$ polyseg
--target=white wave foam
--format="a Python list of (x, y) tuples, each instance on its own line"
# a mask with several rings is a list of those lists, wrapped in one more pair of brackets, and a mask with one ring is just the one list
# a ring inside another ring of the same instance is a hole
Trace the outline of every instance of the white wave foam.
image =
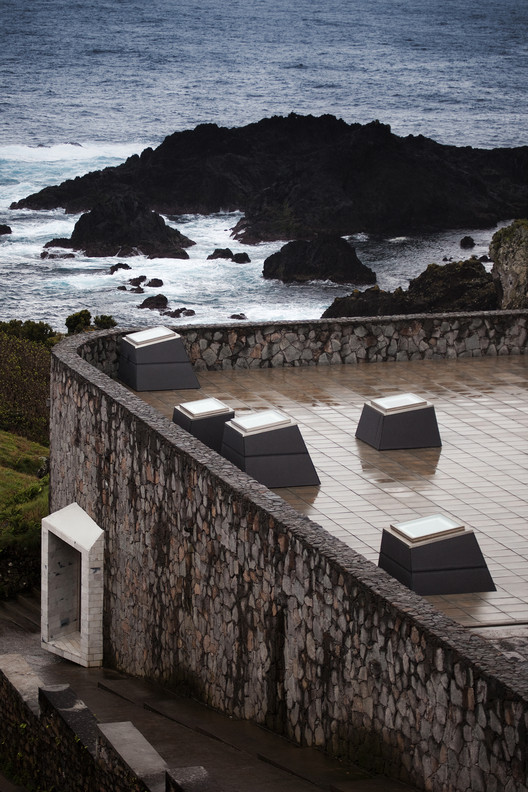
[(50, 162), (81, 161), (105, 159), (114, 159), (118, 161), (124, 160), (131, 155), (140, 153), (150, 144), (146, 142), (128, 143), (94, 143), (79, 144), (71, 143), (60, 144), (49, 146), (30, 146), (19, 144), (11, 144), (0, 147), (0, 160), (35, 163)]

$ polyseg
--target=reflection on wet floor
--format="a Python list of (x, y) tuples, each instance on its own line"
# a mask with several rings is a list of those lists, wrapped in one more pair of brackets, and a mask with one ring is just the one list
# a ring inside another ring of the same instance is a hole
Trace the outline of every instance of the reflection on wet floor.
[[(297, 421), (321, 481), (321, 486), (275, 490), (297, 510), (377, 565), (382, 530), (390, 524), (441, 512), (474, 529), (498, 591), (427, 598), (458, 622), (471, 626), (528, 623), (528, 455), (528, 360), (522, 356), (505, 357), (275, 369), (259, 369), (200, 373), (200, 391), (169, 391), (138, 394), (170, 419), (175, 404), (209, 396), (217, 397), (239, 413), (271, 407), (279, 408)], [(378, 451), (356, 439), (355, 432), (365, 401), (376, 398), (410, 391), (434, 404), (443, 447), (396, 451)]]

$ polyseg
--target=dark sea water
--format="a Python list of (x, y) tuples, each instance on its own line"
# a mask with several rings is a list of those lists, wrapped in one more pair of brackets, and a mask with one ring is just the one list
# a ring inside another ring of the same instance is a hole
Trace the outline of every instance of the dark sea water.
[[(528, 144), (528, 3), (524, 0), (377, 0), (298, 0), (294, 3), (274, 3), (269, 0), (216, 1), (126, 0), (0, 0), (0, 223), (9, 223), (14, 234), (0, 239), (0, 320), (16, 317), (42, 319), (63, 330), (65, 316), (85, 306), (96, 313), (112, 313), (121, 324), (152, 324), (160, 319), (137, 309), (142, 297), (115, 289), (135, 274), (161, 277), (172, 308), (186, 306), (196, 310), (196, 321), (225, 321), (234, 311), (242, 311), (252, 320), (318, 317), (331, 301), (351, 289), (316, 282), (299, 288), (261, 279), (263, 259), (281, 245), (277, 242), (248, 249), (252, 262), (246, 267), (206, 261), (215, 246), (242, 249), (228, 234), (238, 216), (188, 217), (180, 229), (197, 242), (187, 262), (131, 260), (132, 273), (109, 276), (110, 261), (77, 257), (74, 261), (41, 262), (42, 245), (54, 236), (68, 236), (77, 218), (60, 212), (10, 212), (8, 204), (46, 185), (120, 161), (171, 133), (207, 122), (236, 127), (272, 115), (331, 113), (349, 122), (383, 121), (398, 135), (422, 134), (444, 143), (490, 148)], [(381, 288), (404, 286), (430, 262), (446, 256), (461, 258), (459, 239), (468, 232), (477, 240), (476, 254), (486, 252), (493, 231), (462, 230), (420, 238), (383, 239), (360, 236), (355, 241), (360, 258), (376, 270)]]

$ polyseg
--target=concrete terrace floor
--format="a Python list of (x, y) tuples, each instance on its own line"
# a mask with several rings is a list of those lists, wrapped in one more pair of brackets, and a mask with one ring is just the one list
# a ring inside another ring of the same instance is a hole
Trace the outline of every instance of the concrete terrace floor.
[[(496, 587), (496, 592), (427, 597), (429, 602), (459, 623), (489, 637), (528, 636), (528, 356), (513, 356), (435, 361), (419, 361), (354, 365), (204, 372), (199, 375), (200, 390), (143, 392), (137, 395), (171, 420), (174, 405), (213, 396), (231, 406), (238, 414), (270, 407), (278, 408), (297, 421), (321, 481), (321, 485), (274, 490), (297, 510), (377, 565), (382, 530), (391, 524), (441, 512), (474, 529)], [(434, 404), (442, 442), (442, 448), (379, 452), (354, 437), (365, 400), (411, 391)]]

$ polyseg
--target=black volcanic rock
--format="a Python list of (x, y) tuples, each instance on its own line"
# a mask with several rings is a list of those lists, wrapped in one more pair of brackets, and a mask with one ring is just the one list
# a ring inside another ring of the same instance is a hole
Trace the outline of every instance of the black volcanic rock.
[(222, 259), (231, 259), (233, 255), (232, 251), (228, 248), (216, 248), (207, 258), (207, 260)]
[(0, 224), (0, 235), (7, 235), (12, 233), (12, 229), (8, 225), (4, 224)]
[(128, 195), (123, 197), (116, 196), (95, 205), (91, 211), (82, 215), (76, 223), (70, 240), (56, 239), (47, 243), (44, 247), (69, 247), (75, 250), (84, 250), (87, 256), (123, 256), (143, 254), (152, 257), (188, 259), (188, 255), (184, 248), (195, 244), (176, 229), (169, 227), (161, 216), (150, 210), (140, 201), (132, 196)]
[(251, 260), (248, 254), (244, 250), (244, 252), (235, 253), (231, 258), (231, 260), (235, 263), (241, 264), (244, 263), (250, 263)]
[(110, 274), (116, 274), (114, 273), (120, 270), (130, 270), (131, 268), (129, 264), (122, 262), (120, 262), (110, 267)]
[(173, 318), (180, 318), (183, 316), (194, 316), (196, 312), (192, 309), (188, 309), (182, 306), (182, 308), (176, 309), (172, 311), (163, 311), (161, 315), (166, 316)]
[(528, 148), (478, 149), (442, 145), (422, 136), (395, 137), (388, 126), (375, 121), (367, 125), (349, 124), (330, 115), (318, 117), (293, 115), (274, 117), (240, 128), (229, 129), (207, 124), (169, 136), (154, 150), (149, 148), (119, 166), (88, 174), (45, 189), (14, 204), (13, 208), (43, 209), (61, 207), (70, 212), (86, 211), (106, 197), (136, 195), (150, 208), (169, 215), (240, 210), (246, 214), (235, 232), (248, 243), (266, 240), (310, 238), (321, 232), (345, 236), (361, 231), (390, 234), (468, 227), (491, 227), (499, 221), (528, 215)]
[(129, 280), (130, 285), (135, 286), (135, 287), (139, 286), (147, 280), (147, 278), (145, 275), (141, 275), (130, 279)]
[(459, 262), (453, 262), (443, 265), (432, 264), (416, 278), (410, 281), (408, 290), (397, 289), (393, 292), (385, 292), (376, 287), (361, 292), (357, 289), (351, 294), (336, 300), (324, 313), (322, 318), (332, 318), (352, 316), (404, 315), (414, 313), (435, 313), (495, 310), (499, 308), (499, 298), (493, 277), (476, 258)]
[(168, 300), (166, 296), (162, 294), (154, 295), (147, 298), (139, 305), (139, 309), (144, 309), (157, 310), (162, 311), (166, 309), (168, 305)]
[(376, 275), (371, 269), (360, 262), (353, 246), (340, 237), (321, 235), (312, 241), (300, 240), (289, 242), (278, 251), (267, 258), (264, 263), (263, 277), (280, 279), (284, 282), (305, 282), (311, 280), (329, 280), (339, 283), (371, 284), (376, 282)]
[(381, 290), (377, 285), (362, 291), (356, 289), (351, 294), (335, 299), (328, 309), (323, 313), (322, 318), (327, 318), (375, 316), (388, 316), (419, 312), (419, 310), (412, 311), (410, 302), (407, 298), (407, 294), (400, 287), (391, 293)]

